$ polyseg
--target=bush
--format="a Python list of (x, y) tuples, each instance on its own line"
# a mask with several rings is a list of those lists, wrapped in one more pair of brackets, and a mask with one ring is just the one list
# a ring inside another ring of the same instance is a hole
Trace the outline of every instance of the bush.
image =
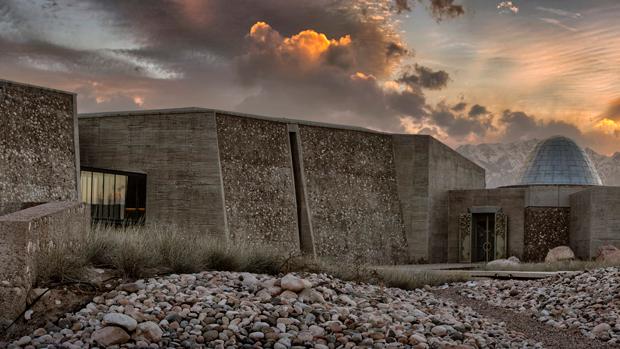
[(82, 279), (84, 272), (84, 266), (86, 262), (83, 254), (81, 253), (82, 245), (74, 241), (69, 241), (61, 240), (40, 248), (42, 249), (37, 253), (37, 257), (35, 261), (35, 281), (37, 285), (44, 285), (57, 282), (75, 281)]

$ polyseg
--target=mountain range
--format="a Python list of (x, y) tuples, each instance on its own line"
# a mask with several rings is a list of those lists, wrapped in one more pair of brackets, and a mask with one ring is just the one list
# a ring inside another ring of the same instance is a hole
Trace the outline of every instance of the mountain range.
[[(487, 188), (492, 188), (509, 185), (513, 185), (518, 183), (521, 172), (529, 154), (540, 140), (536, 139), (520, 141), (508, 143), (485, 143), (474, 145), (465, 145), (459, 146), (456, 150), (461, 154), (486, 169), (486, 178)], [(610, 156), (600, 154), (589, 148), (584, 149), (592, 161), (598, 172), (604, 185), (615, 186), (620, 186), (620, 151)]]

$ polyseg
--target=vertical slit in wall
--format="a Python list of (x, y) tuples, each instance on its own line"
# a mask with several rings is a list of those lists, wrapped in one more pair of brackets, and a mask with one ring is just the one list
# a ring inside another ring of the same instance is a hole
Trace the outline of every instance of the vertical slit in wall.
[(303, 181), (302, 166), (300, 156), (300, 145), (299, 147), (297, 132), (291, 131), (289, 133), (289, 139), (291, 152), (293, 175), (295, 191), (295, 196), (297, 211), (297, 223), (301, 252), (304, 254), (314, 255), (315, 251), (314, 247), (310, 220), (306, 203), (305, 188)]

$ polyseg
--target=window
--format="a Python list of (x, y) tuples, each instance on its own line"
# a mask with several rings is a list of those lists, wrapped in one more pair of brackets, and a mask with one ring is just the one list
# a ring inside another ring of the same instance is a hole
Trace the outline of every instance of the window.
[(93, 222), (99, 223), (120, 225), (135, 224), (140, 224), (144, 222), (146, 210), (146, 175), (142, 174), (89, 168), (82, 168), (81, 175), (81, 201), (86, 204), (90, 205)]

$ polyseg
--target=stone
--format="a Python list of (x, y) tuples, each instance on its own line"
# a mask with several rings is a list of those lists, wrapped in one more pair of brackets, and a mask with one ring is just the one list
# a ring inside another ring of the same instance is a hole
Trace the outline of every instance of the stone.
[(130, 336), (125, 330), (120, 327), (112, 326), (108, 326), (95, 331), (91, 336), (92, 339), (101, 346), (105, 347), (113, 345), (117, 345), (126, 343), (130, 340)]
[(323, 296), (318, 292), (317, 291), (310, 288), (305, 289), (299, 293), (299, 301), (309, 303), (325, 303), (325, 300)]
[(436, 326), (432, 328), (431, 331), (434, 335), (442, 337), (447, 335), (448, 333), (448, 331), (446, 327), (442, 326)]
[(128, 293), (135, 293), (144, 288), (144, 285), (143, 285), (136, 283), (126, 283), (119, 285), (117, 288), (118, 290), (127, 292)]
[(155, 343), (160, 341), (164, 332), (161, 329), (156, 323), (151, 321), (141, 322), (143, 323), (138, 324), (137, 328), (138, 332), (137, 335), (142, 337), (152, 343)]
[(597, 325), (592, 329), (592, 333), (598, 338), (601, 339), (605, 339), (609, 337), (609, 331), (611, 330), (611, 326), (606, 323), (602, 323)]
[(29, 336), (23, 336), (18, 340), (14, 343), (19, 346), (24, 346), (28, 344), (32, 341), (32, 338)]
[(573, 260), (575, 259), (575, 255), (571, 248), (567, 246), (559, 246), (549, 250), (545, 259), (545, 263), (551, 263), (556, 262)]
[(516, 263), (521, 263), (521, 261), (516, 256), (512, 256), (508, 258), (508, 262), (509, 261)]
[(266, 335), (262, 332), (253, 332), (249, 334), (249, 336), (252, 340), (257, 341), (258, 341), (264, 338), (265, 336)]
[(299, 292), (303, 290), (304, 289), (309, 287), (308, 283), (303, 280), (300, 278), (292, 274), (286, 274), (281, 280), (280, 285), (282, 289), (294, 292)]
[(486, 266), (488, 268), (505, 268), (514, 267), (519, 265), (519, 262), (515, 262), (514, 260), (504, 259), (497, 259), (487, 263)]
[(603, 245), (598, 248), (597, 251), (596, 261), (598, 262), (610, 264), (620, 264), (620, 250), (612, 245)]
[(130, 332), (134, 331), (137, 326), (137, 321), (131, 317), (127, 315), (118, 313), (109, 313), (104, 316), (103, 321), (108, 325), (116, 326), (121, 327), (125, 329)]

